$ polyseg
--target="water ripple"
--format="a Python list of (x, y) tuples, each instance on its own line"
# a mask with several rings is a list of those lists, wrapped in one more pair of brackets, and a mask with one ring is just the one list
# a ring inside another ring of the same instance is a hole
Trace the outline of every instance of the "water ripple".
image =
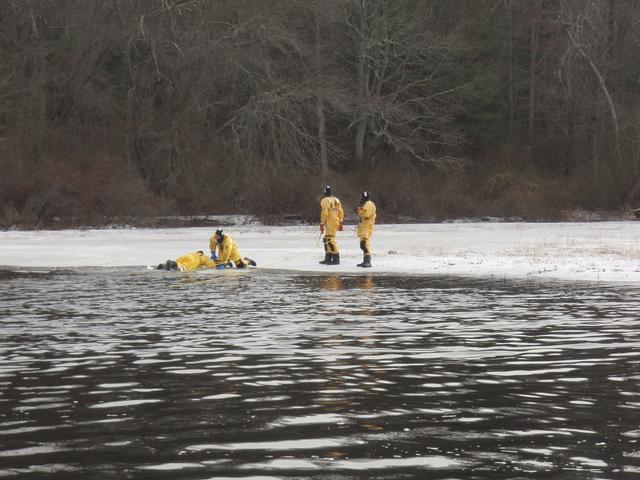
[(262, 271), (238, 275), (175, 274), (118, 269), (86, 270), (5, 276), (0, 280), (0, 458), (0, 477), (57, 478), (130, 478), (133, 471), (142, 478), (228, 479), (353, 478), (439, 478), (524, 478), (531, 474), (557, 478), (609, 478), (640, 473), (640, 400), (639, 354), (640, 350), (640, 297), (635, 287), (559, 283), (549, 284), (452, 278), (298, 274)]

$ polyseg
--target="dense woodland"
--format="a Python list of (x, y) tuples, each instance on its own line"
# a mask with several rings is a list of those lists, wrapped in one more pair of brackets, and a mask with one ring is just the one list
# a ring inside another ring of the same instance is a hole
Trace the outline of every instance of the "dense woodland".
[(96, 224), (116, 216), (145, 218), (158, 215), (252, 213), (277, 222), (282, 214), (297, 214), (315, 221), (323, 184), (330, 183), (349, 211), (363, 190), (370, 190), (383, 219), (433, 220), (478, 215), (515, 216), (526, 219), (561, 219), (580, 209), (621, 211), (640, 202), (640, 1), (620, 0), (2, 0), (0, 12), (0, 227)]

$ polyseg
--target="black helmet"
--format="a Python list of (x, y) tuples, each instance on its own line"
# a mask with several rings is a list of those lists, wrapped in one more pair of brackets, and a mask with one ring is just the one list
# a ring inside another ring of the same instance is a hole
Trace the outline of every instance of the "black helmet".
[(224, 237), (225, 236), (222, 229), (219, 229), (215, 231), (215, 236), (218, 237), (220, 242)]
[(364, 191), (361, 195), (360, 201), (362, 205), (363, 204), (367, 201), (370, 200), (370, 195), (368, 191)]
[(328, 185), (324, 187), (324, 196), (332, 196), (331, 186), (329, 185)]

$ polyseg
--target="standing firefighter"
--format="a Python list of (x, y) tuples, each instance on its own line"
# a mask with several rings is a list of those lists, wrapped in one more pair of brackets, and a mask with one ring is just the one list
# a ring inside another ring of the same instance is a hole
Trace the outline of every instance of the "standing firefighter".
[(361, 196), (359, 205), (356, 209), (356, 213), (359, 215), (360, 219), (357, 229), (357, 235), (360, 239), (360, 247), (363, 252), (363, 262), (356, 265), (360, 267), (371, 267), (371, 260), (370, 239), (373, 232), (376, 216), (376, 207), (370, 198), (369, 192), (365, 191)]
[(324, 187), (324, 196), (321, 201), (320, 232), (325, 235), (323, 240), (324, 244), (325, 256), (324, 260), (318, 263), (329, 265), (337, 265), (341, 262), (336, 237), (336, 231), (343, 231), (343, 226), (344, 212), (340, 200), (332, 195), (330, 186)]
[(225, 234), (221, 229), (217, 229), (210, 239), (210, 249), (213, 258), (217, 248), (217, 258), (215, 261), (215, 265), (232, 266), (231, 261), (238, 268), (244, 268), (249, 265), (256, 266), (256, 262), (246, 257), (242, 258), (234, 240), (229, 234)]

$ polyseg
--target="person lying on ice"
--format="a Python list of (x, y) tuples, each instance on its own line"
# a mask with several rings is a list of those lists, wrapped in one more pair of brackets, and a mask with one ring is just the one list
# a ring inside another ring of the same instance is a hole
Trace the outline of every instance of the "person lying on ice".
[(217, 251), (217, 259), (213, 262), (218, 265), (228, 266), (229, 262), (233, 262), (237, 268), (244, 268), (249, 265), (256, 266), (256, 262), (253, 260), (246, 257), (241, 257), (239, 251), (235, 242), (231, 236), (218, 229), (210, 239), (210, 250), (213, 259), (215, 257)]
[(179, 257), (175, 261), (171, 260), (167, 260), (164, 264), (159, 264), (157, 267), (158, 270), (178, 271), (194, 271), (203, 268), (216, 268), (217, 266), (216, 262), (204, 255), (203, 251), (197, 251), (193, 253), (189, 253)]

